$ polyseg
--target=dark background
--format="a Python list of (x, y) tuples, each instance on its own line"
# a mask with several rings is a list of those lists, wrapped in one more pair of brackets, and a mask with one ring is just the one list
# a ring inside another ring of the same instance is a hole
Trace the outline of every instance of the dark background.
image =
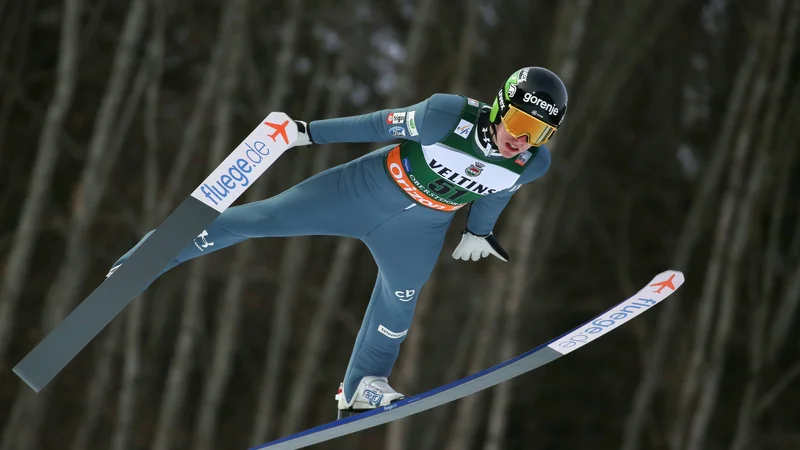
[[(552, 144), (553, 164), (546, 176), (517, 192), (494, 231), (513, 259), (464, 262), (450, 258), (466, 213), (459, 211), (433, 276), (425, 288), (390, 382), (402, 393), (418, 393), (470, 374), (544, 343), (627, 298), (663, 269), (683, 270), (687, 281), (677, 294), (629, 324), (555, 363), (467, 399), (317, 447), (321, 449), (508, 449), (735, 450), (800, 448), (800, 364), (797, 327), (800, 298), (800, 170), (800, 2), (793, 0), (653, 0), (619, 1), (465, 0), (365, 1), (0, 0), (0, 450), (66, 449), (242, 449), (335, 419), (334, 401), (377, 271), (367, 248), (353, 239), (314, 237), (250, 241), (180, 266), (159, 280), (119, 316), (43, 391), (35, 395), (10, 369), (102, 281), (112, 262), (155, 226), (273, 109), (306, 120), (357, 114), (415, 103), (436, 92), (462, 93), (489, 102), (509, 73), (528, 64), (546, 66), (561, 75), (571, 92), (567, 118)], [(375, 149), (377, 144), (316, 146), (288, 151), (236, 204), (271, 196), (315, 173)]]

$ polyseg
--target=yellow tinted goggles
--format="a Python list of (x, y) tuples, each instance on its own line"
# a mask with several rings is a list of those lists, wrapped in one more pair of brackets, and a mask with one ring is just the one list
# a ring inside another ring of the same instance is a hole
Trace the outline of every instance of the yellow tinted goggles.
[(512, 105), (501, 119), (502, 122), (509, 134), (516, 138), (525, 135), (529, 144), (533, 146), (539, 146), (545, 143), (552, 137), (556, 130), (553, 126), (549, 125)]

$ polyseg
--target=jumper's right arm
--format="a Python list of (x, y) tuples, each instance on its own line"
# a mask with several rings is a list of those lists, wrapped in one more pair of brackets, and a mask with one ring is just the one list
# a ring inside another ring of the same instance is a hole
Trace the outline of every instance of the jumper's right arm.
[(316, 144), (334, 143), (381, 142), (402, 139), (417, 141), (424, 145), (436, 143), (454, 129), (466, 103), (464, 96), (448, 94), (435, 94), (423, 101), (407, 107), (387, 109), (361, 115), (311, 121), (308, 125), (312, 142)]

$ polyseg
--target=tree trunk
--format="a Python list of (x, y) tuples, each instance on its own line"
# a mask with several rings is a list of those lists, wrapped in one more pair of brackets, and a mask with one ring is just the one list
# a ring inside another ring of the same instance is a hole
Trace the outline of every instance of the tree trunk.
[[(475, 295), (469, 300), (469, 316), (463, 328), (463, 332), (458, 338), (456, 348), (450, 361), (446, 366), (447, 370), (442, 378), (444, 383), (455, 381), (464, 371), (470, 360), (470, 350), (477, 336), (474, 330), (478, 330), (484, 311), (484, 300)], [(434, 409), (431, 418), (425, 421), (429, 424), (422, 440), (421, 450), (433, 450), (441, 447), (442, 434), (447, 430), (447, 420), (451, 418), (452, 404), (445, 404)], [(440, 274), (446, 273), (451, 261), (446, 259)]]
[[(293, 285), (282, 284), (276, 299), (265, 360), (266, 364), (260, 385), (254, 425), (248, 442), (263, 442), (268, 434), (273, 412), (275, 396), (283, 363), (290, 329), (291, 303), (295, 294)], [(289, 11), (281, 29), (280, 48), (274, 67), (270, 93), (265, 106), (266, 111), (279, 110), (283, 105), (291, 84), (291, 65), (297, 43), (300, 21), (305, 2), (298, 0), (288, 4)], [(248, 242), (241, 245), (236, 254), (236, 260), (248, 261), (253, 250), (253, 243)], [(252, 187), (249, 199), (255, 200), (263, 198), (267, 184), (262, 179), (261, 184)], [(240, 274), (232, 274), (230, 282), (234, 282)]]
[[(757, 215), (757, 203), (769, 163), (769, 151), (759, 153), (744, 199), (738, 204), (735, 229), (726, 263), (725, 280), (722, 287), (722, 296), (715, 333), (711, 345), (709, 357), (703, 377), (698, 406), (695, 410), (688, 442), (684, 448), (688, 450), (704, 450), (709, 422), (716, 406), (728, 343), (735, 318), (735, 308), (739, 293), (739, 285), (734, 281), (744, 278), (741, 269), (745, 249), (751, 235), (751, 218)], [(728, 193), (730, 197), (738, 196), (742, 189), (741, 180), (734, 179)], [(748, 146), (750, 139), (743, 136), (740, 146)], [(726, 198), (725, 202), (732, 205), (736, 203), (735, 198)], [(752, 121), (749, 130), (753, 130), (757, 124)]]
[(402, 66), (399, 71), (396, 84), (392, 90), (386, 103), (387, 108), (399, 107), (407, 98), (412, 98), (414, 94), (414, 75), (426, 48), (426, 33), (428, 25), (434, 17), (433, 13), (437, 4), (437, 0), (420, 0), (418, 5), (415, 9), (414, 18), (410, 25), (405, 44), (406, 56)]
[(768, 409), (773, 406), (775, 401), (779, 399), (781, 396), (794, 380), (800, 377), (800, 363), (796, 363), (787, 370), (774, 384), (770, 390), (763, 394), (762, 398), (760, 398), (756, 405), (755, 412), (756, 416), (762, 416), (766, 411)]
[(186, 293), (179, 331), (175, 345), (175, 352), (171, 360), (159, 411), (158, 418), (152, 450), (170, 450), (173, 446), (173, 439), (181, 417), (189, 376), (194, 364), (194, 353), (197, 339), (202, 329), (202, 299), (206, 290), (206, 274), (207, 258), (199, 258), (191, 262), (190, 270), (186, 282)]
[(230, 31), (224, 25), (230, 21), (230, 16), (233, 12), (230, 7), (226, 6), (220, 20), (220, 29), (213, 47), (208, 68), (204, 71), (204, 75), (196, 97), (195, 104), (189, 118), (185, 120), (186, 126), (184, 130), (173, 166), (168, 176), (164, 178), (166, 185), (160, 196), (161, 200), (158, 211), (158, 218), (165, 217), (175, 206), (176, 201), (182, 196), (183, 183), (188, 169), (198, 149), (205, 147), (201, 142), (203, 128), (206, 123), (205, 119), (211, 110), (210, 106), (217, 91), (222, 71), (224, 66), (223, 61), (227, 56), (228, 50), (224, 44)]
[[(792, 320), (796, 318), (796, 313), (800, 306), (800, 262), (791, 269), (787, 271), (786, 282), (773, 318), (773, 326), (771, 327), (769, 351), (769, 358), (772, 362), (777, 358), (781, 350), (785, 349), (787, 341), (790, 335)], [(800, 224), (798, 224), (797, 229), (800, 236)], [(787, 318), (786, 314), (791, 314)]]
[[(744, 393), (731, 450), (745, 450), (749, 444), (758, 418), (755, 406), (759, 392), (762, 368), (765, 361), (767, 322), (771, 300), (773, 296), (779, 252), (779, 231), (784, 219), (791, 171), (797, 151), (789, 146), (778, 145), (777, 148), (790, 149), (783, 151), (783, 158), (775, 157), (771, 173), (779, 173), (775, 197), (772, 208), (768, 243), (763, 265), (764, 271), (762, 288), (753, 320), (749, 349), (750, 357), (749, 378)], [(800, 4), (794, 1), (788, 16), (785, 36), (781, 50), (777, 80), (772, 86), (763, 128), (764, 135), (759, 139), (758, 153), (771, 151), (779, 123), (778, 116), (786, 90), (790, 71), (790, 62), (795, 49), (796, 37), (800, 15)], [(794, 109), (800, 110), (800, 95), (795, 103), (791, 103)], [(800, 84), (795, 91), (800, 94)], [(791, 107), (788, 116), (792, 117)], [(773, 325), (772, 330), (778, 328)]]
[(120, 389), (120, 397), (118, 402), (116, 426), (112, 439), (111, 450), (123, 450), (128, 448), (135, 418), (135, 405), (137, 398), (137, 390), (140, 372), (140, 336), (142, 325), (144, 304), (141, 299), (132, 305), (125, 318), (125, 352), (122, 383)]
[[(730, 169), (731, 175), (730, 186), (723, 199), (721, 211), (715, 232), (715, 240), (706, 275), (702, 296), (698, 308), (698, 319), (696, 323), (692, 354), (681, 393), (679, 409), (670, 437), (671, 446), (675, 450), (683, 450), (688, 445), (693, 448), (702, 443), (709, 410), (703, 409), (696, 415), (689, 435), (684, 438), (689, 422), (690, 411), (696, 408), (691, 406), (698, 396), (701, 400), (700, 408), (709, 407), (717, 394), (714, 388), (711, 392), (697, 391), (704, 379), (702, 374), (707, 371), (706, 388), (713, 385), (714, 371), (722, 370), (712, 365), (718, 360), (720, 365), (723, 355), (715, 355), (718, 359), (708, 363), (706, 353), (712, 330), (712, 321), (720, 287), (723, 266), (728, 259), (734, 260), (741, 255), (727, 254), (730, 250), (729, 240), (738, 243), (731, 235), (735, 211), (738, 206), (749, 144), (756, 125), (756, 112), (760, 110), (766, 87), (767, 70), (773, 66), (772, 57), (775, 39), (765, 41), (766, 30), (761, 29), (766, 25), (760, 25), (757, 32), (755, 42), (760, 49), (759, 53), (767, 53), (763, 60), (754, 59), (753, 63), (759, 68), (766, 67), (755, 80), (748, 96), (750, 103), (745, 106), (745, 116), (739, 124), (740, 132), (737, 136), (733, 162)], [(721, 300), (719, 329), (712, 346), (722, 353), (727, 337), (728, 318), (725, 314), (733, 310), (733, 299), (725, 295)], [(772, 14), (779, 14), (781, 7), (774, 2)], [(731, 279), (722, 285), (735, 282)], [(769, 46), (764, 52), (765, 44)]]
[[(13, 71), (9, 70), (7, 74), (0, 74), (0, 78), (7, 87), (0, 110), (0, 142), (6, 142), (6, 132), (11, 113), (17, 97), (22, 96), (22, 76), (29, 53), (28, 45), (33, 29), (33, 17), (37, 10), (37, 0), (32, 0), (25, 3), (24, 8), (19, 9), (25, 11), (24, 18), (22, 13), (9, 21), (13, 23), (7, 37), (2, 37), (3, 47), (0, 51), (0, 67), (11, 67), (11, 63), (6, 59), (6, 53), (10, 54), (10, 49), (14, 48), (19, 56)], [(21, 24), (25, 26), (20, 33), (22, 36), (19, 43), (14, 37), (16, 33), (16, 27)], [(0, 168), (4, 165), (3, 159), (4, 155), (8, 150), (7, 145), (0, 149)], [(5, 16), (0, 8), (0, 18)], [(0, 203), (0, 215), (3, 215), (2, 207)], [(0, 360), (4, 356), (0, 350)], [(3, 338), (0, 334), (0, 342)]]
[[(736, 426), (736, 432), (730, 447), (731, 450), (745, 450), (749, 444), (757, 421), (756, 410), (756, 403), (760, 387), (764, 357), (764, 346), (773, 282), (775, 271), (774, 259), (772, 257), (776, 242), (774, 233), (770, 233), (770, 242), (767, 254), (761, 294), (756, 300), (757, 304), (752, 323), (749, 346), (749, 378), (745, 387)], [(777, 214), (782, 216), (782, 204), (780, 210), (774, 207), (772, 213), (773, 225)]]
[[(201, 449), (214, 448), (217, 437), (217, 419), (223, 399), (224, 392), (232, 367), (241, 310), (242, 292), (244, 288), (244, 277), (234, 277), (229, 280), (220, 304), (219, 323), (212, 357), (211, 370), (207, 377), (202, 396), (199, 403), (199, 418), (195, 426), (192, 448)], [(231, 266), (231, 272), (237, 269), (242, 272), (246, 271), (245, 259), (236, 258)]]
[[(101, 401), (106, 400), (105, 396), (110, 382), (110, 364), (116, 356), (116, 350), (119, 345), (119, 336), (123, 325), (119, 324), (105, 340), (114, 342), (107, 342), (98, 359), (98, 366), (93, 374), (97, 384), (91, 383), (88, 398), (98, 408), (103, 409)], [(143, 67), (139, 72), (130, 97), (131, 108), (125, 111), (120, 121), (122, 130), (127, 129), (135, 114), (137, 100), (142, 94), (146, 80), (146, 72)], [(96, 426), (99, 419), (98, 412), (87, 413), (83, 426), (73, 444), (76, 448), (88, 445), (89, 436)], [(120, 136), (114, 139), (109, 148), (121, 146), (125, 135), (124, 130)], [(129, 368), (128, 362), (126, 359), (126, 374)], [(113, 347), (113, 351), (108, 350)]]
[[(171, 361), (161, 406), (152, 450), (169, 450), (174, 447), (174, 432), (182, 416), (190, 374), (194, 364), (194, 357), (198, 338), (202, 330), (203, 315), (202, 302), (206, 289), (207, 259), (202, 257), (191, 261), (189, 274), (186, 285), (187, 293), (174, 355)], [(201, 115), (200, 108), (207, 94), (209, 100), (218, 95), (221, 103), (218, 105), (213, 135), (208, 161), (207, 172), (212, 171), (231, 149), (231, 91), (235, 86), (235, 81), (224, 75), (227, 70), (229, 76), (235, 76), (231, 54), (237, 56), (238, 50), (228, 51), (237, 47), (236, 43), (241, 37), (242, 6), (240, 1), (232, 1), (226, 4), (221, 21), (218, 41), (213, 53), (209, 76), (203, 81), (215, 80), (214, 84), (205, 84), (193, 114)], [(187, 138), (199, 142), (200, 127), (189, 125), (186, 130), (198, 133)], [(216, 92), (225, 89), (229, 92)], [(222, 83), (218, 83), (219, 78), (222, 78)]]
[(351, 238), (341, 238), (342, 240), (337, 244), (327, 277), (323, 286), (317, 311), (311, 321), (309, 328), (308, 338), (301, 354), (300, 368), (292, 384), (289, 397), (290, 401), (288, 413), (280, 434), (285, 435), (298, 431), (307, 411), (315, 410), (314, 406), (309, 405), (309, 399), (314, 391), (315, 379), (328, 343), (329, 327), (333, 313), (340, 303), (346, 291), (345, 287), (353, 268), (352, 260), (356, 252), (358, 241)]
[[(504, 300), (504, 309), (503, 326), (500, 348), (500, 361), (506, 361), (516, 356), (518, 350), (517, 339), (520, 324), (519, 317), (519, 308), (524, 296), (528, 293), (527, 286), (529, 267), (535, 234), (539, 225), (538, 220), (543, 201), (540, 199), (531, 201), (529, 191), (517, 193), (520, 198), (516, 199), (515, 210), (511, 221), (518, 230), (515, 234), (514, 243), (515, 250), (514, 258), (515, 262), (509, 277), (509, 291)], [(511, 389), (514, 379), (507, 382), (502, 383), (493, 389), (493, 399), (489, 412), (488, 432), (483, 445), (484, 450), (499, 450), (504, 448), (507, 420), (512, 396)]]
[[(781, 350), (785, 349), (787, 341), (790, 335), (792, 320), (796, 318), (796, 312), (800, 307), (800, 262), (787, 272), (786, 283), (774, 315), (773, 324), (770, 335), (770, 359), (773, 360), (778, 357)], [(800, 230), (800, 224), (797, 229)], [(776, 348), (773, 350), (772, 345)]]
[[(142, 326), (144, 310), (144, 300), (140, 299), (131, 305), (129, 310), (120, 319), (126, 323), (125, 332), (125, 357), (123, 369), (123, 377), (117, 413), (117, 422), (111, 445), (112, 450), (122, 450), (127, 448), (127, 442), (130, 435), (134, 418), (134, 406), (136, 399), (136, 390), (139, 379), (140, 367), (140, 330)], [(140, 69), (135, 83), (134, 96), (141, 97), (150, 79), (148, 64), (143, 64)], [(129, 108), (124, 114), (123, 122), (130, 122), (137, 108)], [(148, 185), (146, 189), (153, 190), (155, 185)], [(122, 138), (119, 138), (117, 145), (122, 146)], [(152, 213), (145, 216), (152, 217)]]
[[(793, 322), (796, 318), (797, 312), (800, 308), (800, 262), (785, 275), (786, 284), (774, 312), (768, 338), (768, 351), (767, 358), (771, 361), (775, 361), (786, 348), (787, 341), (793, 328)], [(789, 104), (793, 106), (785, 121), (785, 136), (779, 143), (779, 147), (786, 148), (790, 153), (786, 167), (789, 171), (797, 160), (800, 152), (797, 147), (796, 143), (800, 134), (800, 130), (797, 126), (797, 121), (800, 116), (800, 84), (795, 84), (794, 93)], [(800, 237), (800, 221), (798, 221), (796, 237)], [(793, 24), (796, 25), (797, 16), (793, 15)], [(799, 240), (794, 240), (796, 244)]]
[(30, 178), (27, 194), (14, 235), (12, 247), (6, 262), (0, 287), (0, 361), (6, 361), (6, 351), (11, 340), (11, 333), (17, 305), (26, 279), (32, 252), (41, 224), (42, 213), (47, 205), (50, 184), (58, 157), (58, 139), (67, 113), (72, 103), (77, 79), (77, 69), (80, 20), (82, 0), (65, 0), (59, 47), (59, 55), (54, 95), (48, 108), (40, 136), (35, 163)]
[[(148, 43), (145, 63), (143, 67), (147, 82), (143, 117), (144, 129), (145, 151), (143, 161), (143, 179), (142, 205), (143, 217), (137, 233), (142, 234), (157, 226), (158, 171), (158, 98), (164, 55), (164, 39), (168, 0), (153, 2), (154, 12), (152, 35)], [(124, 316), (126, 324), (124, 369), (117, 410), (117, 419), (111, 445), (111, 449), (118, 450), (129, 448), (129, 441), (134, 429), (137, 416), (137, 406), (146, 381), (146, 375), (153, 372), (155, 368), (143, 371), (141, 361), (145, 358), (142, 340), (142, 332), (147, 294), (142, 294), (139, 299), (131, 304)], [(167, 302), (169, 294), (153, 298), (156, 303)]]
[[(736, 76), (734, 86), (729, 97), (727, 112), (715, 145), (708, 168), (701, 179), (693, 202), (684, 222), (682, 230), (675, 247), (671, 266), (677, 269), (687, 268), (692, 257), (692, 251), (699, 241), (710, 204), (727, 166), (734, 135), (744, 107), (745, 94), (750, 87), (750, 81), (756, 68), (756, 59), (758, 55), (758, 43), (752, 42), (747, 51), (743, 62)], [(622, 450), (637, 450), (639, 445), (653, 397), (660, 382), (668, 354), (668, 346), (673, 335), (673, 328), (678, 316), (678, 301), (666, 302), (659, 318), (652, 345), (648, 348), (643, 375), (634, 394), (631, 409), (626, 419)]]
[(478, 0), (468, 0), (462, 9), (466, 15), (463, 25), (461, 27), (461, 32), (453, 76), (450, 86), (450, 93), (469, 95), (466, 91), (469, 86), (470, 75), (472, 71), (475, 38), (479, 35), (480, 31), (479, 23), (481, 2)]
[[(487, 289), (482, 294), (486, 300), (482, 324), (479, 328), (476, 344), (468, 370), (470, 374), (475, 373), (486, 368), (492, 348), (497, 344), (497, 337), (502, 305), (507, 291), (507, 276), (503, 267), (499, 266), (494, 266)], [(458, 401), (456, 414), (447, 444), (445, 448), (449, 450), (461, 450), (470, 448), (470, 444), (474, 441), (478, 426), (479, 408), (483, 401), (485, 393), (481, 392), (463, 398)]]
[(107, 401), (112, 377), (112, 373), (124, 322), (117, 321), (112, 323), (97, 352), (96, 361), (93, 372), (88, 384), (89, 388), (86, 393), (86, 398), (83, 408), (83, 418), (76, 432), (71, 446), (72, 450), (87, 450), (91, 448), (90, 444), (94, 432), (97, 428)]
[[(61, 321), (77, 297), (89, 262), (89, 255), (86, 251), (89, 231), (103, 195), (110, 170), (118, 154), (122, 137), (125, 133), (125, 123), (118, 123), (117, 118), (123, 98), (124, 90), (129, 80), (137, 46), (143, 33), (146, 4), (146, 0), (135, 0), (128, 11), (117, 49), (107, 90), (102, 100), (97, 116), (86, 165), (82, 174), (68, 230), (65, 257), (54, 282), (48, 291), (42, 316), (41, 331), (49, 331)], [(17, 450), (27, 450), (35, 447), (40, 428), (44, 419), (47, 401), (53, 389), (37, 394), (27, 388), (19, 393), (13, 408), (12, 419), (7, 424), (8, 430), (17, 429)], [(117, 132), (120, 140), (113, 142), (112, 131)], [(25, 423), (26, 427), (19, 427), (17, 419)], [(135, 111), (135, 104), (125, 106)], [(4, 432), (6, 436), (13, 433)]]
[(556, 13), (557, 21), (554, 29), (551, 50), (549, 57), (550, 64), (565, 84), (568, 86), (573, 85), (579, 62), (579, 51), (582, 46), (586, 30), (588, 17), (592, 4), (592, 0), (570, 0), (565, 2), (561, 2)]
[[(199, 404), (199, 417), (195, 427), (192, 448), (202, 450), (215, 447), (216, 437), (216, 421), (226, 383), (230, 372), (235, 351), (236, 332), (239, 324), (241, 293), (243, 286), (241, 274), (247, 269), (237, 259), (233, 264), (232, 279), (220, 303), (219, 324), (214, 346), (211, 366)], [(249, 0), (237, 0), (232, 2), (233, 20), (231, 27), (230, 43), (228, 47), (230, 54), (223, 70), (218, 103), (215, 109), (217, 133), (211, 159), (215, 163), (224, 158), (226, 150), (230, 145), (230, 128), (232, 120), (233, 101), (240, 82), (239, 76), (244, 54), (244, 43), (248, 35), (245, 23), (249, 8)]]
[[(800, 304), (800, 262), (792, 269), (787, 271), (785, 276), (786, 284), (775, 308), (768, 338), (767, 351), (767, 359), (774, 362), (785, 348), (786, 342), (792, 327), (792, 321)], [(797, 126), (797, 121), (800, 116), (800, 84), (796, 83), (789, 104), (792, 105), (785, 117), (782, 124), (780, 138), (777, 143), (777, 147), (786, 149), (787, 154), (786, 161), (783, 166), (787, 172), (786, 177), (790, 177), (797, 160), (800, 155), (796, 143), (800, 137), (800, 130)], [(800, 221), (797, 221), (793, 244), (787, 252), (791, 258), (797, 259), (798, 255), (797, 249), (800, 242)], [(791, 22), (793, 30), (797, 25), (797, 4), (795, 4)], [(774, 233), (780, 232), (776, 229)], [(777, 229), (779, 223), (775, 225)]]

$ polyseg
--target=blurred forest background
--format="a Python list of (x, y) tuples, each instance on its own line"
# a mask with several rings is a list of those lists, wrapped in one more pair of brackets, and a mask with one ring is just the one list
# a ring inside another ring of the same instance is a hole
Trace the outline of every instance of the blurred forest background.
[[(290, 0), (286, 1), (68, 0), (0, 0), (0, 450), (69, 449), (242, 449), (335, 419), (335, 396), (377, 273), (367, 248), (352, 238), (312, 237), (250, 241), (177, 267), (140, 296), (43, 391), (35, 395), (10, 369), (103, 280), (112, 262), (167, 216), (269, 111), (280, 110), (305, 120), (357, 114), (415, 103), (436, 92), (462, 93), (488, 102), (511, 71), (527, 65), (546, 66), (561, 75), (570, 90), (569, 112), (551, 147), (555, 159), (548, 175), (516, 193), (495, 231), (513, 258), (507, 265), (493, 258), (467, 263), (449, 257), (459, 238), (455, 223), (433, 276), (423, 290), (412, 327), (390, 381), (400, 392), (415, 394), (470, 374), (548, 341), (628, 297), (663, 269), (682, 269), (688, 281), (675, 297), (588, 347), (539, 370), (443, 407), (315, 447), (322, 449), (498, 450), (503, 449), (739, 450), (800, 448), (800, 206), (800, 3), (796, 0), (560, 0)], [(373, 150), (377, 144), (316, 146), (289, 151), (237, 203), (273, 196), (308, 176)]]

